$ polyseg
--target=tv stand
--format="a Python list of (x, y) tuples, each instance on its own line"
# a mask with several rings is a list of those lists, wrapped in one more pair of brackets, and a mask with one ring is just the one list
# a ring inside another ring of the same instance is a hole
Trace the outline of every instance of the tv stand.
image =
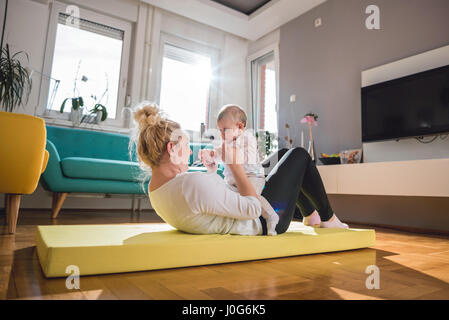
[(328, 194), (371, 195), (400, 196), (418, 196), (441, 197), (449, 197), (449, 158), (442, 159), (433, 159), (400, 161), (378, 162), (351, 164), (329, 165), (316, 165), (319, 171)]

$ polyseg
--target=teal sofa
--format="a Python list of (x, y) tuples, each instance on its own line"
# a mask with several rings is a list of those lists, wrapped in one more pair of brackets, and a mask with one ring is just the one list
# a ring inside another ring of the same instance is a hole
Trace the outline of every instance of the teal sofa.
[[(52, 217), (56, 218), (66, 197), (71, 193), (127, 194), (132, 195), (145, 195), (151, 176), (146, 176), (139, 166), (135, 152), (130, 155), (129, 148), (130, 139), (127, 135), (80, 129), (67, 128), (63, 127), (47, 126), (47, 143), (46, 148), (49, 153), (49, 159), (47, 167), (41, 178), (41, 183), (45, 189), (53, 193)], [(191, 143), (192, 154), (190, 158), (190, 165), (197, 160), (199, 150), (213, 146), (201, 143)], [(205, 171), (205, 167), (190, 167), (189, 171)], [(218, 174), (222, 174), (221, 168)]]

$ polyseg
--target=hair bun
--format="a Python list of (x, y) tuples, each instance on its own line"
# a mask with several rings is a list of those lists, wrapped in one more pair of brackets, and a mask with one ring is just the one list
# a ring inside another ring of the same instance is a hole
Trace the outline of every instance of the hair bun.
[(134, 114), (134, 118), (138, 124), (140, 130), (144, 129), (150, 126), (154, 126), (157, 125), (161, 122), (162, 118), (161, 116), (161, 112), (157, 106), (158, 105), (152, 104), (148, 104), (136, 110)]

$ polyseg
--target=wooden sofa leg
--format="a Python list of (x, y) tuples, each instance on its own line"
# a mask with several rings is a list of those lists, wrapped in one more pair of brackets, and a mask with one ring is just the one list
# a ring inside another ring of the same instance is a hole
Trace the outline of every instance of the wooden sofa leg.
[(9, 234), (13, 234), (16, 232), (16, 228), (19, 210), (20, 204), (21, 195), (19, 194), (9, 194), (8, 197), (6, 204), (7, 205), (6, 210), (6, 217), (8, 224), (8, 232)]
[(64, 202), (68, 194), (69, 193), (63, 193), (55, 192), (53, 193), (52, 212), (52, 217), (53, 219), (57, 218), (57, 217)]
[(5, 214), (5, 218), (4, 225), (8, 225), (8, 208), (10, 207), (9, 200), (9, 196), (8, 194), (4, 194), (4, 202)]

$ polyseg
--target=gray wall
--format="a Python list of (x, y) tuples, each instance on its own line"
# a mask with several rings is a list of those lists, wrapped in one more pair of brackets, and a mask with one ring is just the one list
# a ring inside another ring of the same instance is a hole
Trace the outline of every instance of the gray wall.
[[(361, 71), (449, 44), (449, 0), (330, 0), (281, 27), (280, 32), (280, 119), (279, 127), (281, 137), (285, 136), (285, 122), (294, 127), (295, 145), (300, 146), (301, 129), (304, 129), (304, 140), (308, 139), (307, 127), (299, 122), (304, 114), (311, 111), (319, 115), (318, 126), (313, 128), (316, 152), (332, 153), (351, 148), (361, 148), (361, 104), (360, 99)], [(376, 4), (380, 9), (380, 30), (368, 30), (365, 26), (366, 13), (365, 8), (371, 4)], [(322, 17), (322, 26), (315, 28), (313, 20), (318, 17)], [(296, 94), (296, 102), (291, 103), (289, 99), (291, 94)]]
[[(391, 62), (449, 44), (449, 0), (330, 0), (281, 27), (280, 32), (280, 137), (285, 136), (285, 122), (294, 127), (295, 145), (300, 146), (301, 130), (303, 128), (306, 142), (308, 137), (306, 126), (298, 122), (306, 112), (311, 111), (319, 114), (318, 125), (313, 130), (317, 153), (323, 152), (332, 153), (351, 148), (361, 148), (361, 104), (360, 99), (361, 71)], [(390, 197), (372, 196), (328, 195), (335, 212), (344, 221), (403, 226), (428, 229), (449, 230), (449, 198), (415, 197)], [(371, 4), (379, 5), (381, 30), (366, 30), (365, 25), (365, 8)], [(318, 17), (322, 18), (322, 26), (315, 29), (313, 20)], [(447, 149), (449, 145), (440, 141), (436, 148)], [(296, 94), (296, 102), (290, 103), (289, 98), (291, 94)]]

